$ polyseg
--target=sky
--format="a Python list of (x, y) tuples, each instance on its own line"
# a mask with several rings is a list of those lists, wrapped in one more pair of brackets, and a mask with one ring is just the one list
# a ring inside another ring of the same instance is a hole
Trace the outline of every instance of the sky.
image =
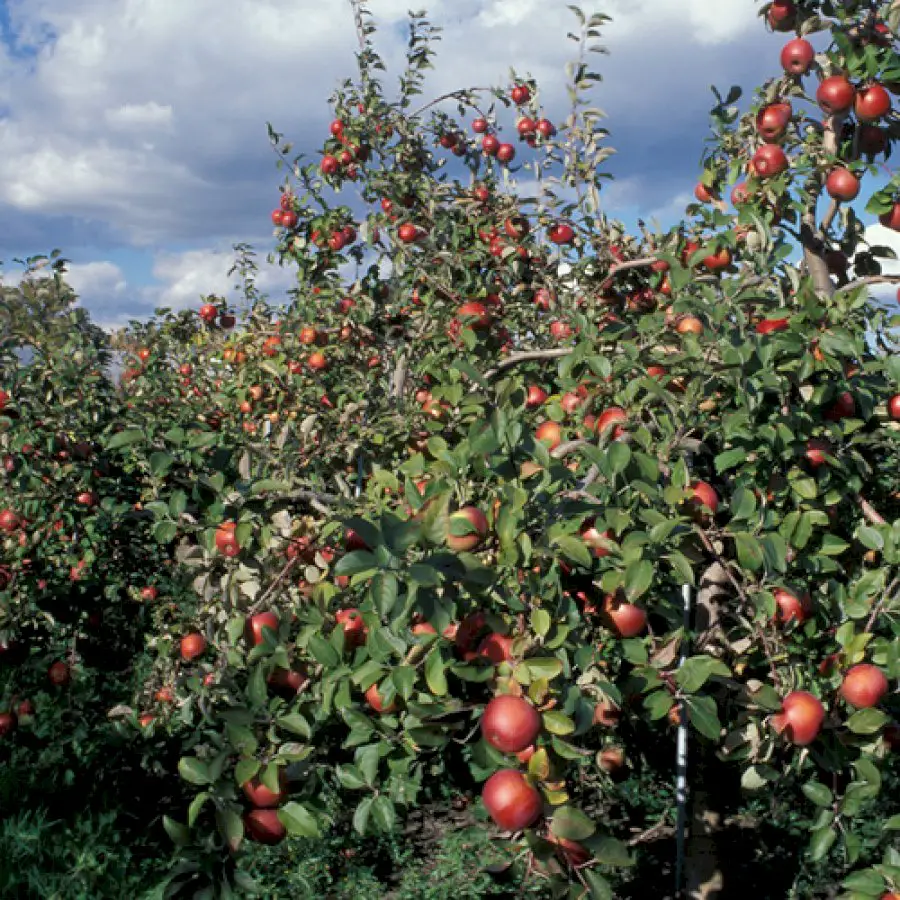
[[(204, 293), (234, 295), (229, 271), (235, 242), (253, 245), (260, 268), (258, 287), (277, 301), (292, 284), (292, 272), (264, 262), (275, 243), (270, 217), (282, 180), (266, 132), (267, 120), (300, 152), (317, 155), (332, 117), (326, 100), (342, 78), (355, 72), (356, 37), (349, 2), (337, 0), (0, 0), (0, 258), (7, 283), (21, 270), (12, 259), (59, 249), (71, 263), (68, 278), (96, 322), (110, 328), (150, 315), (156, 306), (196, 307)], [(592, 57), (603, 78), (592, 98), (607, 113), (608, 144), (617, 150), (604, 167), (616, 177), (601, 192), (604, 211), (632, 226), (638, 217), (667, 226), (679, 219), (696, 183), (713, 99), (709, 86), (742, 85), (747, 93), (780, 70), (778, 56), (786, 37), (765, 32), (754, 0), (599, 0), (582, 8), (612, 16), (601, 37), (610, 55)], [(425, 98), (470, 85), (507, 84), (511, 66), (538, 79), (549, 119), (565, 116), (564, 66), (576, 46), (565, 38), (575, 21), (564, 0), (418, 0), (434, 23), (443, 27), (436, 65), (426, 81)], [(408, 0), (369, 0), (378, 30), (375, 44), (388, 66), (387, 85), (394, 85), (405, 47)]]

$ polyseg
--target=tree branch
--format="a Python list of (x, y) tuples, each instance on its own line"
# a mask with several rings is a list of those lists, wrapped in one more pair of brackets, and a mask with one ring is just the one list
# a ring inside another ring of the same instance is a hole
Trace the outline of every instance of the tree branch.
[(855, 289), (866, 285), (881, 284), (900, 284), (900, 275), (879, 275), (873, 276), (860, 277), (839, 288), (836, 293), (850, 292)]
[(512, 354), (493, 368), (484, 373), (484, 378), (489, 379), (507, 369), (515, 366), (522, 362), (562, 358), (572, 353), (574, 349), (573, 347), (541, 350), (524, 351)]

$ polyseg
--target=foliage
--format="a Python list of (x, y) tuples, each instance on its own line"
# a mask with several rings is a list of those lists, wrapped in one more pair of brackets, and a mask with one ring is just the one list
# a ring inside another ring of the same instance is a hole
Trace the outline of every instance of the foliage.
[[(794, 809), (809, 803), (808, 860), (832, 860), (849, 898), (900, 888), (896, 817), (882, 791), (898, 742), (896, 694), (877, 687), (869, 701), (846, 691), (845, 674), (858, 663), (894, 689), (900, 668), (897, 317), (868, 293), (889, 250), (865, 245), (856, 215), (838, 202), (818, 216), (827, 176), (839, 161), (863, 177), (878, 167), (860, 156), (864, 125), (878, 129), (887, 147), (900, 131), (891, 118), (789, 110), (773, 136), (760, 123), (776, 99), (807, 103), (800, 74), (769, 81), (742, 115), (737, 88), (717, 99), (698, 197), (677, 229), (633, 236), (600, 208), (606, 132), (590, 100), (591, 60), (607, 17), (577, 10), (567, 116), (548, 119), (534, 79), (511, 72), (511, 87), (463, 90), (414, 109), (438, 34), (424, 16), (411, 16), (408, 60), (396, 99), (387, 99), (367, 8), (355, 2), (359, 72), (333, 95), (334, 120), (319, 160), (299, 158), (270, 126), (270, 140), (288, 174), (276, 212), (277, 260), (296, 269), (297, 286), (278, 304), (256, 290), (253, 251), (237, 248), (242, 309), (209, 295), (197, 311), (163, 309), (108, 341), (71, 302), (59, 259), (50, 279), (30, 260), (0, 344), (2, 695), (1, 759), (17, 780), (3, 791), (4, 813), (19, 830), (78, 797), (76, 831), (96, 821), (121, 833), (124, 846), (175, 846), (163, 896), (226, 897), (268, 888), (256, 882), (302, 838), (312, 852), (353, 832), (381, 848), (421, 811), (470, 806), (478, 828), (509, 827), (496, 849), (513, 860), (494, 874), (549, 896), (605, 898), (657, 873), (639, 869), (650, 803), (629, 816), (621, 778), (644, 773), (653, 784), (670, 777), (676, 726), (686, 720), (695, 754), (734, 792), (788, 792)], [(900, 10), (784, 0), (762, 9), (771, 26), (832, 32), (814, 75), (845, 69), (855, 82), (900, 82), (893, 39)], [(518, 696), (539, 712), (538, 735), (507, 755), (480, 728), (484, 708), (497, 693)], [(900, 229), (895, 178), (868, 205)], [(522, 772), (505, 813), (494, 774)], [(375, 890), (382, 875), (359, 868), (344, 889)], [(478, 126), (474, 144), (446, 109), (449, 100)], [(112, 343), (129, 357), (118, 384), (108, 374)], [(312, 864), (297, 876), (322, 891), (327, 873)], [(498, 138), (513, 113), (521, 150)], [(732, 211), (719, 196), (744, 174)], [(682, 586), (697, 588), (688, 622)]]

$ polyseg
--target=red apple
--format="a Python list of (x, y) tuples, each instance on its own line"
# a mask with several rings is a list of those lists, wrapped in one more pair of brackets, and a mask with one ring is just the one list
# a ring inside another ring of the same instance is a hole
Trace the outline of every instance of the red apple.
[(900, 421), (900, 392), (890, 397), (887, 404), (887, 414), (890, 419), (896, 421)]
[(776, 142), (783, 137), (794, 113), (789, 102), (775, 102), (762, 107), (757, 114), (756, 123), (757, 131), (766, 142)]
[(798, 625), (803, 623), (808, 617), (811, 611), (811, 603), (808, 595), (804, 594), (800, 596), (784, 588), (778, 588), (773, 592), (777, 607), (774, 619), (782, 625), (795, 620)]
[(848, 169), (840, 167), (832, 170), (827, 177), (825, 184), (826, 190), (832, 198), (844, 202), (849, 202), (856, 198), (860, 191), (860, 180)]
[(344, 628), (345, 646), (352, 649), (361, 645), (365, 642), (368, 630), (360, 611), (355, 608), (337, 610), (335, 614), (336, 623)]
[(235, 535), (236, 523), (227, 521), (218, 526), (215, 536), (215, 546), (224, 556), (231, 557), (238, 555), (240, 549)]
[(783, 32), (791, 30), (795, 26), (796, 12), (796, 6), (793, 0), (773, 0), (767, 12), (767, 20), (771, 28), (775, 31)]
[(862, 663), (852, 666), (845, 674), (839, 690), (841, 696), (852, 706), (858, 708), (865, 708), (872, 707), (878, 704), (888, 689), (888, 681), (881, 669), (871, 664)]
[(396, 698), (392, 699), (390, 703), (385, 704), (377, 688), (377, 683), (370, 686), (365, 693), (365, 697), (372, 709), (381, 714), (389, 714), (397, 710), (397, 703)]
[(759, 178), (767, 178), (776, 176), (786, 171), (789, 166), (788, 158), (780, 146), (773, 144), (765, 144), (756, 151), (751, 161), (753, 169)]
[(807, 691), (792, 691), (783, 699), (782, 712), (772, 716), (771, 721), (776, 732), (783, 735), (794, 745), (805, 746), (813, 742), (818, 735), (825, 717), (825, 711), (819, 699)]
[(482, 793), (483, 802), (489, 814), (498, 827), (506, 831), (519, 831), (533, 824), (542, 813), (542, 802), (540, 794), (523, 773), (513, 769), (502, 769), (493, 774), (485, 783)]
[(603, 601), (603, 613), (610, 626), (620, 637), (627, 638), (635, 637), (645, 631), (647, 620), (647, 613), (640, 606), (626, 602), (613, 594), (607, 594)]
[(475, 656), (487, 658), (493, 665), (499, 665), (504, 662), (509, 662), (513, 660), (512, 650), (513, 638), (496, 632), (491, 632), (482, 639), (476, 651)]
[(263, 628), (270, 628), (277, 638), (279, 626), (279, 620), (275, 613), (268, 611), (254, 614), (248, 621), (247, 625), (249, 638), (254, 646), (258, 646), (264, 642)]
[(829, 116), (847, 112), (853, 106), (856, 92), (852, 84), (843, 75), (834, 75), (823, 79), (816, 92), (816, 100), (824, 112)]
[(552, 421), (547, 421), (540, 424), (535, 431), (535, 436), (536, 440), (547, 445), (548, 449), (552, 451), (561, 444), (562, 440), (561, 426), (557, 423)]
[(879, 221), (881, 225), (891, 230), (900, 231), (900, 202), (895, 202), (892, 208), (879, 216)]
[(281, 842), (286, 835), (286, 827), (281, 823), (276, 809), (253, 809), (244, 815), (244, 824), (248, 837), (255, 842), (267, 845), (275, 845)]
[(202, 655), (206, 648), (207, 644), (205, 637), (201, 633), (194, 632), (186, 635), (181, 639), (180, 646), (180, 650), (181, 656), (184, 661), (190, 661)]
[(519, 753), (535, 741), (541, 729), (541, 719), (535, 707), (525, 699), (509, 695), (498, 695), (488, 702), (481, 720), (481, 731), (487, 743), (504, 753)]
[(565, 223), (558, 223), (549, 229), (548, 233), (548, 237), (550, 241), (556, 244), (569, 244), (574, 238), (574, 231), (571, 226)]
[(775, 332), (787, 330), (789, 327), (789, 318), (778, 318), (776, 319), (764, 319), (757, 323), (755, 327), (756, 332), (762, 335), (767, 335)]
[(64, 661), (56, 661), (49, 667), (48, 674), (48, 678), (53, 685), (58, 686), (64, 686), (69, 683), (71, 676), (70, 667)]
[(690, 487), (691, 495), (689, 501), (696, 508), (705, 510), (714, 513), (718, 510), (719, 500), (717, 493), (709, 484), (704, 481), (697, 480)]
[[(456, 552), (461, 552), (474, 550), (484, 541), (488, 531), (488, 524), (484, 513), (476, 507), (466, 506), (452, 513), (448, 519), (448, 527), (445, 541), (448, 548)], [(469, 532), (464, 534), (453, 534), (452, 522), (466, 522), (470, 528)]]
[(276, 807), (281, 804), (286, 794), (286, 784), (287, 780), (283, 768), (279, 772), (279, 781), (280, 787), (278, 791), (274, 792), (264, 785), (259, 778), (254, 778), (242, 784), (242, 789), (249, 802), (255, 807), (260, 809)]
[(526, 398), (526, 408), (532, 409), (542, 405), (548, 398), (548, 393), (542, 388), (536, 385), (529, 385)]
[(877, 83), (860, 89), (856, 95), (854, 109), (857, 119), (861, 122), (872, 122), (885, 116), (891, 111), (891, 102), (890, 95), (884, 87)]
[(780, 58), (781, 64), (786, 73), (794, 75), (803, 75), (807, 74), (815, 58), (815, 52), (811, 43), (802, 38), (794, 38), (783, 47)]

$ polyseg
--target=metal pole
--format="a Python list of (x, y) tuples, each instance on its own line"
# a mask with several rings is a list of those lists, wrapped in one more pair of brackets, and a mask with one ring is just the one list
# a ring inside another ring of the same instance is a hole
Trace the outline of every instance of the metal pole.
[[(687, 709), (684, 700), (680, 700), (678, 705), (679, 715), (676, 749), (676, 798), (677, 806), (675, 896), (682, 897), (684, 875), (687, 821), (688, 784), (687, 780), (688, 754), (688, 736)], [(691, 587), (686, 584), (682, 586), (684, 640), (682, 642), (679, 663), (679, 669), (688, 657), (688, 635), (691, 624)]]

